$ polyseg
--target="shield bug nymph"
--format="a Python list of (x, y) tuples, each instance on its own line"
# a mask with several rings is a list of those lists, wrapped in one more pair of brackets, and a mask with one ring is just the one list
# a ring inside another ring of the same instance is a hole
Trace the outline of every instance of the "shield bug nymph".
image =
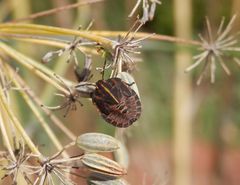
[(107, 80), (100, 80), (96, 82), (96, 90), (92, 93), (91, 97), (93, 102), (97, 107), (105, 121), (117, 127), (128, 127), (140, 117), (141, 113), (141, 103), (139, 98), (135, 91), (130, 87), (130, 85), (123, 81), (119, 78), (111, 78)]

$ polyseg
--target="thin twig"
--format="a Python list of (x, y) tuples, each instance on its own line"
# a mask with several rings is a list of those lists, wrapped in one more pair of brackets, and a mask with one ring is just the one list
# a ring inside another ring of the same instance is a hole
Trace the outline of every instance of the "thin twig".
[[(158, 34), (154, 34), (150, 35), (150, 33), (142, 32), (137, 32), (136, 34), (135, 32), (134, 38), (140, 38), (144, 37), (149, 36), (149, 39), (156, 40), (172, 42), (176, 43), (189, 44), (199, 46), (201, 45), (201, 43), (200, 41), (192, 40), (176, 37), (164, 35)], [(128, 33), (124, 31), (89, 31), (90, 35), (91, 33), (99, 36), (110, 37), (116, 37), (120, 36), (122, 37), (126, 35)]]
[(64, 11), (79, 7), (80, 6), (89, 4), (96, 3), (104, 1), (105, 0), (83, 0), (80, 2), (76, 3), (60, 7), (54, 8), (49, 10), (43, 11), (37, 13), (31, 14), (32, 15), (26, 17), (13, 20), (7, 22), (14, 23), (21, 22), (34, 19), (45, 16), (47, 16), (57, 13), (61, 13), (59, 12)]

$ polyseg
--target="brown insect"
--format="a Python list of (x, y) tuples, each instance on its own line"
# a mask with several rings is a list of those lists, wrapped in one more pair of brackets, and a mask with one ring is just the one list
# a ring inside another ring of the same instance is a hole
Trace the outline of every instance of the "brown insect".
[(119, 78), (110, 78), (112, 79), (105, 80), (101, 80), (97, 81), (96, 85), (96, 89), (92, 94), (92, 100), (93, 102), (97, 107), (105, 121), (106, 121), (117, 127), (127, 127), (129, 126), (139, 118), (141, 113), (141, 104), (140, 100), (138, 96), (135, 92), (130, 86), (130, 85), (126, 83)]

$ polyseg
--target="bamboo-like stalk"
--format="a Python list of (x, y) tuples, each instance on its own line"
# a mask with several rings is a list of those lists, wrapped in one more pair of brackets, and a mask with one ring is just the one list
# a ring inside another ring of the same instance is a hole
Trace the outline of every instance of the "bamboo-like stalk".
[[(191, 185), (191, 136), (191, 131), (192, 125), (191, 100), (192, 94), (190, 77), (184, 74), (183, 72), (186, 66), (190, 65), (191, 60), (191, 56), (188, 51), (180, 50), (180, 47), (175, 56), (176, 63), (175, 64), (175, 72), (174, 95), (174, 132), (173, 153), (174, 175), (174, 185)], [(183, 0), (174, 0), (174, 4), (175, 32), (177, 37), (191, 39), (191, 26), (192, 19), (191, 0), (181, 1)]]

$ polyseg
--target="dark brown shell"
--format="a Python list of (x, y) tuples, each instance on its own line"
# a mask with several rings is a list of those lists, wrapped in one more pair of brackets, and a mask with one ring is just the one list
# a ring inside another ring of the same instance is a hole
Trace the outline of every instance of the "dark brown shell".
[(141, 104), (140, 100), (138, 96), (133, 89), (132, 90), (128, 83), (123, 82), (120, 78), (110, 78), (112, 79), (104, 80), (99, 80), (96, 84), (96, 89), (92, 94), (92, 100), (93, 102), (97, 107), (105, 121), (106, 121), (117, 127), (127, 127), (129, 126), (139, 118), (141, 114)]

